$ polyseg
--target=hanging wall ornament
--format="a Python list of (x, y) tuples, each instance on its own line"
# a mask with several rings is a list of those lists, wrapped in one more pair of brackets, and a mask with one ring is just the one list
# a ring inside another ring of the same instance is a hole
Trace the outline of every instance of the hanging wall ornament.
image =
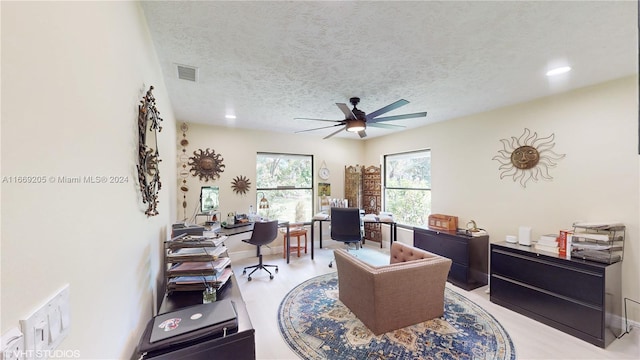
[(146, 94), (140, 102), (138, 117), (138, 133), (139, 137), (138, 150), (138, 179), (143, 203), (148, 206), (144, 213), (148, 216), (153, 216), (158, 215), (157, 207), (158, 201), (158, 193), (161, 188), (159, 172), (159, 162), (161, 161), (159, 157), (157, 134), (163, 129), (160, 125), (161, 118), (155, 104), (155, 99), (152, 94), (153, 86), (150, 87)]
[(241, 175), (241, 176), (236, 177), (232, 182), (232, 188), (235, 193), (240, 195), (244, 195), (249, 189), (251, 184), (249, 180), (245, 177)]
[(223, 163), (223, 159), (220, 154), (215, 154), (215, 151), (208, 148), (205, 150), (200, 149), (193, 152), (194, 156), (190, 157), (188, 165), (191, 166), (190, 172), (192, 176), (199, 176), (200, 180), (204, 180), (206, 182), (210, 180), (214, 181), (220, 177), (220, 173), (224, 171), (225, 166)]
[(187, 206), (186, 195), (189, 190), (187, 183), (187, 179), (189, 175), (189, 171), (187, 169), (187, 165), (189, 158), (186, 153), (189, 142), (186, 137), (186, 134), (188, 130), (188, 125), (185, 123), (181, 123), (180, 129), (182, 132), (182, 140), (180, 141), (181, 149), (181, 154), (179, 154), (179, 161), (180, 167), (178, 170), (179, 176), (180, 190), (183, 195), (182, 209), (183, 207), (183, 218), (186, 222), (187, 216)]
[(512, 136), (511, 139), (500, 139), (503, 145), (503, 149), (498, 151), (498, 155), (492, 158), (500, 163), (500, 178), (512, 177), (513, 181), (518, 181), (522, 187), (526, 187), (527, 181), (532, 180), (537, 181), (541, 178), (547, 180), (553, 180), (549, 173), (549, 169), (557, 165), (556, 161), (564, 158), (567, 154), (557, 154), (551, 150), (555, 145), (554, 141), (555, 134), (540, 139), (535, 131), (532, 136), (529, 129), (525, 128), (523, 134), (517, 138)]

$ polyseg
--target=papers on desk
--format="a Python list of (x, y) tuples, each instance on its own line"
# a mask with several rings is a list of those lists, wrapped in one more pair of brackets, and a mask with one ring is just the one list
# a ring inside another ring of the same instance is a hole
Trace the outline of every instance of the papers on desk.
[(183, 238), (167, 241), (167, 248), (172, 252), (177, 249), (192, 248), (216, 248), (222, 246), (227, 238), (227, 236), (223, 236), (212, 238), (208, 238), (200, 236), (188, 236)]
[(189, 261), (177, 263), (170, 267), (167, 271), (167, 276), (195, 276), (205, 274), (216, 274), (226, 268), (230, 263), (230, 259), (227, 257), (223, 257), (210, 261)]
[(167, 259), (171, 262), (194, 261), (203, 261), (216, 260), (223, 254), (228, 250), (225, 245), (219, 245), (221, 246), (213, 247), (181, 248), (177, 250), (171, 252), (167, 254)]
[(624, 223), (612, 221), (610, 222), (576, 222), (572, 225), (575, 227), (588, 229), (601, 230), (623, 230), (625, 227)]
[(365, 214), (363, 218), (364, 223), (365, 222), (378, 222), (391, 223), (395, 222), (394, 221), (392, 213), (382, 212), (378, 215), (372, 214)]
[(313, 220), (327, 220), (329, 217), (329, 215), (325, 213), (321, 212), (319, 212), (313, 216)]
[(374, 214), (365, 214), (363, 218), (363, 221), (368, 222), (377, 222), (379, 221), (377, 216)]
[(233, 273), (231, 267), (224, 268), (220, 273), (213, 275), (180, 276), (172, 278), (167, 282), (167, 291), (203, 291), (207, 286), (219, 289), (226, 284)]

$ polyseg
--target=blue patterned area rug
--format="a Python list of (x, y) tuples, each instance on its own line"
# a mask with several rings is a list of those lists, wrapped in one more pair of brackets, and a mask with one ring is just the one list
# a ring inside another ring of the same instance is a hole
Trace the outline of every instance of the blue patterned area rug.
[(445, 312), (442, 317), (377, 336), (376, 336), (357, 319), (351, 311), (338, 300), (338, 280), (336, 272), (315, 277), (302, 283), (289, 292), (280, 305), (278, 313), (278, 323), (281, 334), (291, 349), (303, 359), (449, 359), (486, 359), (499, 360), (516, 358), (514, 346), (508, 334), (496, 319), (479, 306), (465, 297), (449, 289), (445, 289)]

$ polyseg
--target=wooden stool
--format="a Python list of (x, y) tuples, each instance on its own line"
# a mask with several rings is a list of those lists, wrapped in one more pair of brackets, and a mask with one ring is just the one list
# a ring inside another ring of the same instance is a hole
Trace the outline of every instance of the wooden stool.
[[(297, 246), (290, 244), (290, 251), (297, 251), (297, 256), (300, 257), (300, 251), (303, 247), (305, 255), (307, 252), (307, 230), (303, 227), (299, 228), (294, 228), (290, 229), (290, 239), (296, 236), (297, 240)], [(287, 236), (286, 231), (283, 234), (283, 258), (286, 258), (287, 253), (286, 252), (286, 244)], [(301, 246), (301, 242), (300, 237), (304, 235), (304, 247)]]

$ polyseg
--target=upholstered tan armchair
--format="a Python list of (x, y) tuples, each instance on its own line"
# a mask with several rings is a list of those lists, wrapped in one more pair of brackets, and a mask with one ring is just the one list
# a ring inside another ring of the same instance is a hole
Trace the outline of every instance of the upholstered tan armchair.
[(375, 266), (366, 263), (341, 248), (334, 250), (339, 282), (339, 298), (374, 334), (378, 335), (442, 316), (444, 312), (444, 295), (445, 285), (452, 260), (399, 242), (394, 242), (391, 247), (389, 265)]

